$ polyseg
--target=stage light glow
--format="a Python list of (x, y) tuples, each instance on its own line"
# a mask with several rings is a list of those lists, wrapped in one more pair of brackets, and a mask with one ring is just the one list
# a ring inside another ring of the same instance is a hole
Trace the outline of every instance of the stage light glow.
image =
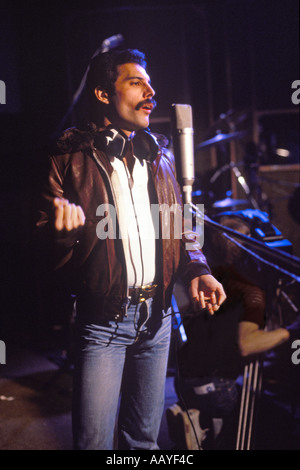
[(243, 186), (246, 182), (245, 183), (245, 178), (243, 176), (239, 176), (238, 179), (239, 183)]
[(290, 151), (286, 149), (281, 148), (277, 148), (276, 151), (276, 155), (283, 157), (285, 157), (285, 158), (290, 156)]

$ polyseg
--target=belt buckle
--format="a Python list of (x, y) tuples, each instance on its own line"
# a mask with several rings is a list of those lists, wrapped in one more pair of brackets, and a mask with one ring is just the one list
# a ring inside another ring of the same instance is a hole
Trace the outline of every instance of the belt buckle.
[(149, 299), (147, 298), (153, 297), (157, 286), (156, 284), (151, 284), (153, 285), (143, 286), (141, 288), (141, 294), (139, 295), (148, 294), (147, 297), (140, 301), (143, 301)]
[(135, 288), (134, 290), (134, 294), (131, 297), (131, 303), (135, 305), (143, 302), (147, 300), (151, 295), (152, 290), (155, 290), (156, 286), (156, 285), (152, 284), (154, 285), (147, 285)]
[(145, 286), (141, 286), (139, 289), (139, 302), (144, 302), (142, 301), (148, 300), (146, 299), (150, 297), (148, 296), (147, 296), (153, 287), (151, 284), (151, 286), (147, 286), (147, 285)]

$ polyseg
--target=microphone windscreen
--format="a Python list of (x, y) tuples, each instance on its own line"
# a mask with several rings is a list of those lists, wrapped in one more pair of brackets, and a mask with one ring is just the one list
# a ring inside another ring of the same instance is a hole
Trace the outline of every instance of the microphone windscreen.
[(173, 104), (172, 107), (172, 120), (174, 128), (180, 130), (184, 128), (193, 128), (192, 109), (193, 108), (189, 105), (185, 104)]
[(193, 132), (192, 106), (185, 104), (173, 104), (171, 111), (172, 130), (173, 138), (173, 143), (175, 162), (177, 176), (179, 181), (182, 186), (182, 190), (184, 194), (185, 203), (191, 203), (192, 186), (195, 178), (194, 175), (194, 153)]

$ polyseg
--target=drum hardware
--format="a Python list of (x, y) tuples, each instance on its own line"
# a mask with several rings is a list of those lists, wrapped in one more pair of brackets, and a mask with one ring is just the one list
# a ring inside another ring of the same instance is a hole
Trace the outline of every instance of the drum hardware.
[(238, 427), (236, 445), (236, 450), (249, 450), (253, 449), (254, 434), (255, 428), (255, 418), (257, 410), (256, 408), (259, 402), (262, 386), (262, 367), (258, 359), (256, 361), (245, 365), (244, 369), (242, 391)]
[(211, 146), (218, 145), (229, 142), (229, 141), (234, 140), (241, 139), (247, 135), (248, 135), (248, 131), (235, 131), (237, 132), (232, 132), (227, 134), (223, 133), (217, 133), (217, 135), (197, 145), (195, 149), (196, 151), (211, 147)]
[[(257, 420), (262, 389), (263, 367), (263, 363), (260, 357), (256, 357), (258, 358), (245, 365), (244, 369), (241, 398), (237, 433), (236, 440), (236, 450), (248, 450), (255, 448), (255, 435), (257, 428)], [(284, 278), (288, 278), (290, 283), (300, 283), (300, 259), (293, 257), (287, 253), (283, 253), (279, 251), (271, 249), (268, 245), (261, 242), (259, 238), (255, 239), (250, 236), (246, 235), (214, 221), (201, 212), (199, 208), (193, 204), (190, 205), (198, 215), (203, 219), (205, 224), (222, 232), (231, 239), (237, 239), (243, 242), (243, 245), (247, 245), (255, 248), (255, 251), (261, 251), (263, 256), (270, 257), (272, 262), (256, 254), (247, 248), (247, 252), (276, 271), (276, 276), (280, 273)], [(263, 227), (268, 221), (267, 214), (252, 209), (236, 212), (245, 219), (248, 213), (248, 222), (252, 220), (256, 216), (260, 221)], [(237, 215), (230, 212), (221, 214), (233, 215)], [(270, 234), (266, 231), (267, 237)]]
[(269, 247), (278, 249), (292, 254), (292, 246), (291, 242), (285, 239), (280, 231), (270, 222), (269, 217), (267, 213), (260, 210), (248, 209), (243, 210), (230, 212), (228, 211), (219, 213), (214, 216), (215, 219), (219, 219), (222, 217), (226, 216), (230, 218), (238, 218), (242, 220), (248, 224), (250, 228), (253, 239), (259, 240), (265, 243)]
[[(250, 202), (253, 208), (259, 210), (260, 208), (258, 204), (252, 195), (251, 191), (244, 177), (240, 171), (238, 167), (244, 164), (242, 162), (236, 163), (232, 162), (225, 165), (216, 171), (210, 179), (210, 183), (214, 183), (225, 170), (231, 169), (236, 177), (237, 181), (241, 186), (244, 192), (247, 197), (247, 201), (240, 200), (244, 202), (237, 202), (232, 205), (230, 200), (227, 207), (232, 206), (243, 204), (247, 204)], [(214, 204), (221, 204), (212, 207), (226, 207), (227, 202), (225, 198), (223, 206), (222, 204), (223, 201), (218, 201)], [(234, 202), (234, 199), (231, 200)]]
[(220, 114), (218, 118), (215, 122), (210, 128), (210, 131), (216, 133), (216, 135), (210, 139), (206, 140), (198, 145), (195, 150), (201, 150), (212, 146), (221, 144), (229, 142), (232, 140), (241, 139), (247, 135), (249, 135), (248, 131), (237, 130), (237, 127), (248, 118), (249, 114), (249, 110), (243, 111), (245, 110), (239, 111), (231, 109), (226, 112)]
[(229, 208), (229, 207), (233, 208), (239, 205), (244, 205), (248, 204), (248, 200), (239, 199), (235, 199), (228, 197), (224, 199), (223, 200), (217, 201), (213, 204), (213, 208)]

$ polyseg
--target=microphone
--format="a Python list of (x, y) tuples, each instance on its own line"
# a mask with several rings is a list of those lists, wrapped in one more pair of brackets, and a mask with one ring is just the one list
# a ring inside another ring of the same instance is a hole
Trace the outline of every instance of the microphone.
[(182, 185), (182, 189), (184, 198), (184, 203), (189, 205), (192, 201), (192, 187), (195, 179), (194, 172), (194, 147), (193, 136), (194, 132), (193, 128), (192, 109), (190, 105), (182, 104), (173, 104), (171, 110), (171, 117), (175, 162), (179, 180)]
[[(117, 34), (106, 39), (102, 42), (101, 48), (101, 52), (103, 53), (109, 51), (109, 50), (119, 46), (124, 40), (123, 36), (121, 34)], [(96, 51), (95, 55), (97, 55), (98, 51)]]

